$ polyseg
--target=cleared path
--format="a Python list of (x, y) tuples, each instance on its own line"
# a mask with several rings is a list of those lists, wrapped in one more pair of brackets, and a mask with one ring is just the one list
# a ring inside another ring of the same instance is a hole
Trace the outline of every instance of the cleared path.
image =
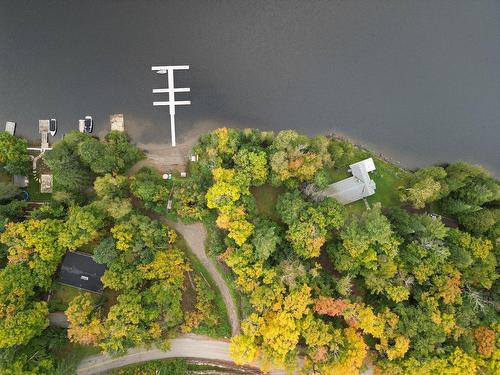
[(61, 311), (57, 312), (49, 313), (49, 314), (48, 318), (51, 325), (63, 328), (67, 328), (69, 327), (69, 323), (65, 314)]
[[(156, 348), (148, 349), (130, 349), (127, 354), (121, 357), (113, 358), (104, 354), (95, 355), (84, 358), (80, 363), (77, 369), (77, 375), (89, 375), (98, 374), (108, 370), (146, 361), (173, 358), (191, 358), (202, 361), (223, 363), (227, 365), (232, 365), (240, 371), (246, 369), (249, 374), (260, 374), (260, 371), (255, 367), (241, 367), (234, 365), (229, 355), (229, 344), (227, 341), (219, 340), (207, 337), (188, 334), (171, 340), (171, 349), (167, 351), (163, 351)], [(270, 374), (283, 374), (279, 370)]]
[[(238, 335), (240, 330), (240, 325), (237, 308), (230, 291), (225, 281), (222, 277), (214, 263), (208, 257), (205, 250), (205, 244), (207, 237), (206, 229), (202, 223), (190, 224), (186, 224), (170, 221), (166, 219), (162, 216), (149, 211), (145, 214), (173, 228), (183, 236), (188, 246), (209, 273), (220, 291), (225, 304), (233, 336)], [(164, 146), (165, 150), (156, 150), (156, 154), (150, 150), (147, 153), (147, 159), (141, 160), (129, 170), (128, 175), (131, 176), (138, 172), (144, 166), (156, 168), (160, 171), (179, 169), (185, 170), (186, 155), (191, 148), (191, 144), (184, 144), (174, 148)], [(171, 149), (176, 151), (168, 157), (163, 153)], [(136, 200), (133, 204), (143, 209), (142, 205)], [(153, 153), (157, 157), (152, 157)]]
[(239, 334), (240, 325), (237, 308), (230, 291), (225, 281), (222, 277), (214, 263), (208, 257), (205, 250), (205, 244), (207, 237), (206, 229), (203, 224), (199, 223), (193, 224), (184, 224), (163, 219), (160, 217), (159, 219), (169, 226), (172, 227), (181, 234), (192, 251), (210, 274), (220, 291), (224, 301), (231, 326), (233, 336)]

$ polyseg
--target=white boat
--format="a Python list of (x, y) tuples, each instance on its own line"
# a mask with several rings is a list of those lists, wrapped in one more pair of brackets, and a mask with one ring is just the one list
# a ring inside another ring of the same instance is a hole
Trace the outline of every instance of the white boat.
[(50, 119), (49, 126), (49, 134), (50, 132), (51, 136), (55, 136), (55, 135), (57, 131), (57, 120), (55, 119)]
[(85, 116), (84, 125), (84, 132), (88, 133), (92, 133), (93, 129), (93, 120), (92, 116)]

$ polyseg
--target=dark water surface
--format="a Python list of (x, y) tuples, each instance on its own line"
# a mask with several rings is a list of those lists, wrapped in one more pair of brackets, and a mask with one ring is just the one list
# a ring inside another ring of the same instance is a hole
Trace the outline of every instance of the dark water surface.
[(152, 64), (191, 64), (191, 71), (176, 74), (177, 84), (190, 86), (192, 106), (179, 108), (177, 112), (178, 132), (181, 136), (198, 124), (211, 120), (275, 130), (291, 128), (310, 134), (338, 132), (410, 167), (460, 159), (483, 164), (498, 174), (500, 163), (500, 1), (462, 0), (436, 1), (310, 1), (40, 1), (0, 1), (0, 127), (7, 119), (18, 122), (19, 135), (36, 136), (38, 118), (58, 117), (62, 132), (77, 128), (77, 120), (86, 114), (94, 114), (98, 133), (108, 127), (108, 114), (125, 112), (127, 130), (140, 142), (170, 142), (167, 108), (153, 108), (151, 88), (164, 86), (164, 78), (150, 73)]

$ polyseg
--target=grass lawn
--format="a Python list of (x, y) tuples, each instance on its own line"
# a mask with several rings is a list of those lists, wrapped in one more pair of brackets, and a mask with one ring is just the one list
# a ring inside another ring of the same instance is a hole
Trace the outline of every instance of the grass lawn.
[(370, 173), (376, 184), (376, 193), (372, 196), (368, 197), (368, 202), (371, 204), (376, 202), (380, 202), (382, 206), (388, 208), (401, 206), (401, 203), (399, 199), (399, 189), (403, 184), (404, 178), (410, 173), (390, 163), (378, 158), (374, 158), (376, 167), (377, 169)]
[(254, 196), (256, 200), (256, 204), (258, 213), (271, 219), (277, 222), (281, 221), (280, 220), (277, 213), (275, 208), (279, 195), (285, 192), (285, 187), (274, 187), (269, 184), (265, 184), (258, 187), (252, 187), (251, 191)]
[[(356, 151), (349, 163), (351, 164), (367, 158), (372, 157), (376, 166), (376, 170), (370, 173), (371, 178), (376, 182), (376, 189), (375, 194), (367, 198), (370, 205), (380, 201), (382, 207), (390, 208), (402, 206), (399, 197), (399, 189), (402, 185), (404, 179), (410, 172), (403, 169), (382, 159), (376, 155), (368, 151), (356, 147)], [(348, 167), (336, 168), (335, 166), (327, 171), (332, 182), (337, 182), (352, 175), (347, 171)], [(348, 213), (359, 213), (367, 209), (363, 201), (359, 201), (346, 205)]]
[(6, 173), (2, 167), (0, 167), (0, 182), (7, 183), (12, 183), (12, 177), (7, 173)]
[(99, 294), (88, 292), (66, 285), (62, 284), (58, 282), (53, 282), (51, 290), (52, 292), (51, 298), (49, 302), (49, 309), (51, 312), (58, 311), (63, 311), (67, 309), (68, 305), (72, 299), (79, 295), (83, 293), (90, 293), (92, 297), (96, 304), (104, 304), (108, 299), (110, 291), (105, 290), (103, 294)]
[(109, 370), (106, 374), (115, 375), (133, 375), (137, 374), (148, 375), (182, 375), (188, 373), (192, 374), (203, 373), (231, 374), (235, 375), (248, 373), (245, 371), (241, 371), (226, 367), (204, 364), (204, 365), (192, 363), (188, 360), (179, 358), (177, 359), (172, 359), (156, 360), (130, 365), (121, 368)]
[[(231, 328), (224, 301), (220, 292), (215, 283), (208, 272), (195, 255), (191, 251), (183, 238), (178, 238), (175, 244), (175, 246), (182, 250), (186, 255), (193, 269), (193, 271), (203, 276), (209, 283), (212, 289), (215, 293), (214, 307), (216, 314), (219, 318), (219, 322), (216, 327), (207, 327), (202, 324), (192, 332), (216, 337), (231, 337)], [(196, 296), (188, 296), (189, 298), (194, 300)]]
[(101, 351), (99, 347), (78, 344), (69, 342), (63, 349), (53, 353), (58, 362), (58, 365), (65, 364), (64, 371), (57, 372), (67, 374), (75, 373), (76, 368), (80, 362), (84, 357), (100, 353)]
[(28, 178), (29, 178), (29, 182), (28, 186), (26, 190), (29, 194), (29, 201), (43, 202), (47, 202), (51, 200), (51, 198), (52, 194), (42, 193), (40, 193), (40, 183), (36, 180), (32, 174), (33, 173), (29, 173)]

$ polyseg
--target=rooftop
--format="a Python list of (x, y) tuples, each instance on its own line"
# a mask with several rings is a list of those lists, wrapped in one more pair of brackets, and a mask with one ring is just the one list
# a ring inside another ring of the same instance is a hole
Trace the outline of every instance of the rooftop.
[(320, 192), (321, 195), (331, 197), (343, 204), (347, 204), (364, 198), (374, 194), (376, 187), (375, 183), (369, 176), (368, 172), (375, 170), (374, 162), (372, 158), (369, 158), (350, 165), (349, 170), (353, 176), (332, 184)]
[(78, 252), (67, 252), (61, 264), (58, 282), (81, 289), (97, 293), (101, 293), (103, 289), (103, 285), (100, 279), (106, 270), (105, 265), (99, 264), (94, 261), (93, 257), (89, 254)]

